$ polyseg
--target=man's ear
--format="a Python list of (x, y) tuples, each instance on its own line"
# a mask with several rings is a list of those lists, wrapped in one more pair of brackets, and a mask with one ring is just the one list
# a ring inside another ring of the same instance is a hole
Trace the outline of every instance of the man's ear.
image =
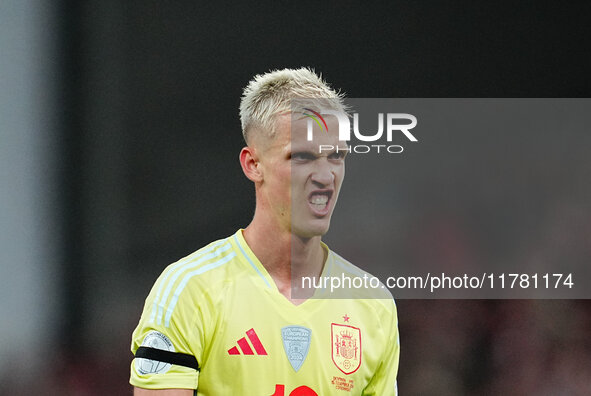
[(261, 170), (260, 163), (257, 156), (256, 150), (252, 147), (247, 146), (243, 147), (239, 155), (239, 160), (243, 171), (247, 178), (255, 183), (263, 181), (263, 176)]

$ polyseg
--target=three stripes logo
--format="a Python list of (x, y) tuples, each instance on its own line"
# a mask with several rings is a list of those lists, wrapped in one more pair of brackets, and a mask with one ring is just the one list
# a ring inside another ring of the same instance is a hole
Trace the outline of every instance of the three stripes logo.
[(228, 351), (228, 355), (267, 355), (267, 353), (254, 329), (252, 328), (246, 332), (246, 337), (240, 338), (237, 342), (238, 346), (231, 347)]

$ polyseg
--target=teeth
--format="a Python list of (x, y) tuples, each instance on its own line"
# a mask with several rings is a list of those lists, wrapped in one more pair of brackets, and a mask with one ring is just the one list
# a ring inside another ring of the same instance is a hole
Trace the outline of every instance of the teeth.
[(325, 205), (328, 201), (328, 197), (325, 195), (314, 195), (311, 200), (311, 204), (312, 203), (316, 205)]

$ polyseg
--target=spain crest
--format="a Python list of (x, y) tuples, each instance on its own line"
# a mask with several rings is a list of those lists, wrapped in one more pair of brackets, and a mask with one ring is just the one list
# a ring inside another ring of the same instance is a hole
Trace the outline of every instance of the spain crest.
[(335, 365), (346, 375), (354, 373), (360, 367), (361, 361), (361, 333), (360, 329), (352, 326), (332, 323), (331, 325), (332, 349), (332, 359)]

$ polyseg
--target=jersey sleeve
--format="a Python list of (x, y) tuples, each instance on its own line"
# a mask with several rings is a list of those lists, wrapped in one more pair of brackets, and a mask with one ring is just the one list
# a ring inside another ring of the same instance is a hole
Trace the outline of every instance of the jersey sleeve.
[(398, 396), (396, 379), (398, 370), (400, 349), (400, 345), (398, 328), (397, 311), (394, 300), (390, 300), (390, 308), (388, 314), (383, 316), (389, 319), (383, 324), (385, 339), (384, 352), (381, 362), (372, 378), (362, 394), (364, 396)]
[(204, 323), (209, 323), (207, 304), (200, 300), (177, 279), (169, 266), (156, 282), (146, 300), (140, 321), (132, 336), (131, 350), (135, 357), (131, 365), (130, 383), (136, 387), (148, 389), (197, 389), (199, 380), (199, 365), (203, 354), (204, 336)]

